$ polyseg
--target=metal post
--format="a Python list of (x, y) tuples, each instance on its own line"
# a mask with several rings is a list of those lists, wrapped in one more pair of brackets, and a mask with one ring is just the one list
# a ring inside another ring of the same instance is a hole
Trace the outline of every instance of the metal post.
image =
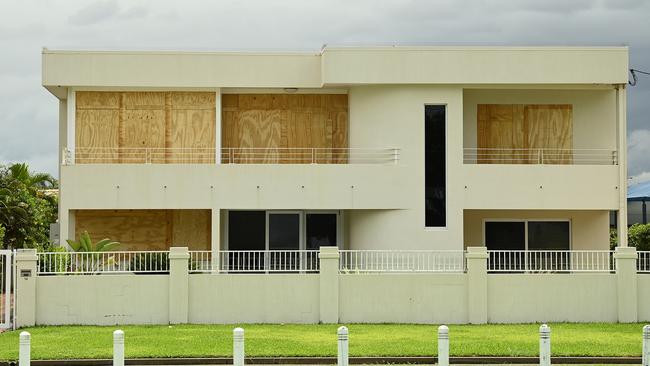
[(348, 349), (349, 335), (348, 328), (344, 326), (340, 326), (337, 331), (338, 341), (338, 359), (337, 366), (349, 366), (349, 356)]
[(643, 327), (643, 350), (641, 356), (641, 365), (644, 366), (650, 366), (650, 325), (647, 325)]
[(124, 359), (125, 355), (124, 348), (124, 332), (121, 330), (115, 330), (113, 333), (113, 366), (124, 366)]
[(539, 343), (539, 362), (540, 366), (551, 366), (551, 342), (550, 338), (551, 334), (551, 329), (546, 324), (542, 324), (539, 329), (539, 334), (540, 338)]
[(19, 366), (29, 366), (31, 361), (31, 337), (29, 332), (24, 331), (19, 334)]
[(449, 328), (445, 325), (441, 325), (438, 329), (438, 366), (449, 366)]
[(244, 366), (245, 349), (244, 340), (244, 329), (238, 327), (233, 330), (233, 366)]

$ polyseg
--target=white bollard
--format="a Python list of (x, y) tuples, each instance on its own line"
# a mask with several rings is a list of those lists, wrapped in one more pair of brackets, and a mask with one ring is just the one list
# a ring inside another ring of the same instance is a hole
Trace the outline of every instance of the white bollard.
[(29, 332), (24, 331), (19, 334), (19, 366), (29, 366), (31, 362), (31, 336)]
[(113, 333), (113, 366), (124, 366), (125, 351), (124, 346), (125, 348), (125, 341), (124, 332), (121, 330), (115, 330)]
[(446, 325), (441, 325), (438, 329), (438, 366), (449, 366), (449, 329)]
[(650, 325), (647, 325), (643, 326), (643, 350), (641, 356), (641, 365), (646, 366), (650, 366)]
[(238, 327), (233, 330), (233, 366), (244, 366), (245, 349), (244, 338), (244, 329)]
[(349, 340), (349, 335), (348, 328), (344, 326), (340, 326), (337, 331), (338, 345), (338, 366), (349, 366), (349, 346), (348, 344)]
[(546, 324), (542, 324), (539, 329), (539, 334), (540, 338), (539, 343), (539, 362), (540, 366), (551, 366), (551, 339), (550, 341), (551, 333), (551, 329)]

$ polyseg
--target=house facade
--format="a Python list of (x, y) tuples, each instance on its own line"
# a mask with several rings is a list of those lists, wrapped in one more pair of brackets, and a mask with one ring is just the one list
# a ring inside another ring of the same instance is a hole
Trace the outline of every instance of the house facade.
[(308, 250), (330, 245), (349, 250), (460, 250), (472, 246), (485, 246), (491, 250), (609, 250), (609, 211), (618, 211), (620, 230), (626, 230), (626, 94), (628, 50), (623, 47), (351, 47), (326, 46), (319, 52), (304, 53), (43, 51), (43, 85), (59, 100), (60, 194), (60, 239), (75, 239), (85, 230), (95, 239), (106, 237), (122, 242), (121, 250), (165, 250), (174, 245), (210, 251)]

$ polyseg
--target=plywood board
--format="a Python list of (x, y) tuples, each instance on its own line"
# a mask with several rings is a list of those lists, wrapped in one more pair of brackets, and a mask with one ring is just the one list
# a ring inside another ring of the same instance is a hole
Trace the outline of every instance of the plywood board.
[(187, 246), (192, 250), (209, 250), (211, 243), (211, 219), (210, 210), (76, 210), (75, 235), (77, 240), (83, 231), (88, 231), (94, 242), (106, 238), (118, 241), (122, 244), (117, 250), (166, 250), (171, 246)]
[(477, 107), (477, 145), (479, 152), (478, 163), (511, 163), (522, 164), (537, 163), (544, 158), (546, 163), (557, 164), (570, 164), (572, 160), (571, 154), (573, 136), (572, 117), (572, 105), (528, 105), (514, 104), (510, 105), (480, 104)]
[(77, 92), (77, 151), (89, 151), (88, 156), (84, 156), (78, 162), (90, 162), (89, 156), (96, 156), (99, 148), (113, 148), (107, 158), (101, 159), (106, 163), (214, 163), (216, 114), (215, 109), (216, 94), (212, 92)]
[[(279, 163), (309, 163), (313, 160), (312, 148), (320, 148), (316, 156), (319, 163), (343, 162), (347, 161), (348, 133), (348, 96), (339, 94), (227, 94), (222, 96), (222, 146), (232, 149), (236, 162)], [(237, 158), (237, 152), (239, 148), (244, 149), (256, 148), (256, 155), (249, 159)], [(332, 155), (332, 149), (340, 149), (338, 155)], [(231, 158), (227, 156), (223, 159)]]

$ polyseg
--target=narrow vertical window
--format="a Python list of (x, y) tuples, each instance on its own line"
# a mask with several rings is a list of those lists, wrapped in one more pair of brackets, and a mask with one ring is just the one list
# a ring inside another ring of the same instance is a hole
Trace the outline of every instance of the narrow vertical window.
[(425, 105), (425, 227), (446, 227), (446, 107), (438, 105)]

